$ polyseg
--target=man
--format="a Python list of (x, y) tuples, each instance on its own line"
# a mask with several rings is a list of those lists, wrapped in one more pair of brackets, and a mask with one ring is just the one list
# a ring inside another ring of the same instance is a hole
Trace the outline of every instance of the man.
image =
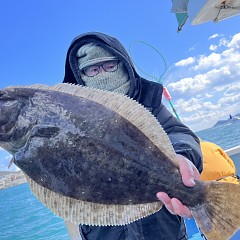
[[(174, 117), (165, 107), (161, 102), (163, 88), (161, 84), (149, 81), (139, 76), (135, 69), (131, 60), (127, 52), (121, 43), (115, 38), (102, 33), (97, 33), (94, 32), (81, 35), (74, 39), (68, 50), (66, 59), (64, 83), (72, 83), (115, 92), (126, 95), (137, 101), (148, 109), (158, 120), (169, 137), (177, 154), (178, 159), (184, 185), (191, 187), (195, 185), (194, 179), (199, 179), (199, 175), (198, 171), (202, 172), (202, 161), (201, 152), (198, 139), (193, 132)], [(80, 225), (79, 229), (82, 239), (87, 240), (158, 240), (163, 239), (167, 240), (182, 239), (187, 239), (185, 227), (183, 219), (175, 214), (185, 217), (191, 217), (190, 210), (177, 199), (170, 199), (166, 193), (158, 193), (157, 196), (165, 205), (160, 211), (150, 216), (125, 226), (114, 226), (104, 227)]]

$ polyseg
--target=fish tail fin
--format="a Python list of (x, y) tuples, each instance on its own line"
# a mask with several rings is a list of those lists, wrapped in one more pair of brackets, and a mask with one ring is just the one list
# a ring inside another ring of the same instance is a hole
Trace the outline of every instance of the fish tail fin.
[(204, 203), (195, 207), (191, 209), (192, 214), (198, 225), (198, 226), (205, 235), (208, 240), (228, 240), (240, 227), (240, 209), (239, 205), (240, 197), (240, 185), (231, 183), (213, 182), (206, 182), (206, 197)]

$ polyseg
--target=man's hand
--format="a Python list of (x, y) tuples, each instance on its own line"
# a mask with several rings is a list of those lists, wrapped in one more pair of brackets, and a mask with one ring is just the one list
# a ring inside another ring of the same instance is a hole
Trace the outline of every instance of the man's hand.
[[(177, 154), (177, 158), (179, 162), (179, 164), (180, 172), (182, 176), (182, 180), (185, 186), (191, 187), (195, 186), (195, 184), (194, 180), (198, 180), (200, 179), (200, 175), (197, 169), (193, 163), (189, 160), (183, 156), (179, 154)], [(190, 210), (178, 200), (179, 199), (173, 198), (171, 199), (166, 193), (162, 192), (157, 192), (157, 196), (162, 203), (163, 201), (163, 203), (170, 213), (175, 214), (181, 216), (185, 218), (191, 218), (192, 216)]]

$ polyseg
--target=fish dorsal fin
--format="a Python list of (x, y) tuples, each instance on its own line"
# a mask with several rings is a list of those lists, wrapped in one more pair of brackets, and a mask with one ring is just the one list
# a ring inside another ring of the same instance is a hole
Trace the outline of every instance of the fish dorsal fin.
[[(39, 185), (25, 174), (28, 182), (32, 191), (39, 200), (56, 214), (65, 220), (77, 224), (82, 224), (102, 226), (108, 226), (125, 225), (154, 213), (158, 211), (162, 207), (162, 203), (158, 201), (145, 204), (123, 205), (108, 205), (92, 203), (74, 199), (69, 197), (63, 196)], [(168, 157), (168, 159), (178, 166), (175, 153), (171, 143), (167, 135), (160, 125), (156, 118), (146, 109), (140, 104), (126, 96), (112, 92), (85, 87), (77, 85), (63, 83), (52, 86), (42, 85), (37, 85), (25, 86), (25, 88), (37, 89), (47, 91), (56, 91), (91, 100), (108, 108), (114, 111), (134, 125), (151, 141)], [(23, 89), (23, 86), (18, 87)]]

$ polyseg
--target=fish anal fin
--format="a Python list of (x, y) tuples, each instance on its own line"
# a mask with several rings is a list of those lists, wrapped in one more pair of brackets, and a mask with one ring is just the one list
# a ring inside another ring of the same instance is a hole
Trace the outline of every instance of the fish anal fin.
[(73, 224), (83, 224), (95, 226), (115, 226), (128, 224), (132, 222), (148, 216), (160, 210), (163, 204), (159, 201), (145, 204), (125, 205), (107, 205), (88, 202), (83, 201), (64, 196), (52, 191), (45, 188), (35, 182), (25, 174), (27, 180), (34, 195), (46, 206), (54, 213), (65, 220), (66, 222), (71, 223), (70, 229), (70, 233), (74, 235), (75, 230), (71, 228), (75, 228)]

